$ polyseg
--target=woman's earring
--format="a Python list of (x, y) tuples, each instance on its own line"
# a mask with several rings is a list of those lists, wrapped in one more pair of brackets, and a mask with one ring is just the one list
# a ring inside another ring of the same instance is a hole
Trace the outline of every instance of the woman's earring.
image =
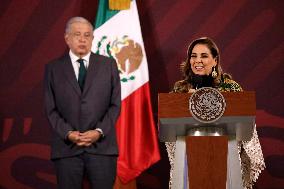
[(214, 65), (213, 70), (211, 74), (213, 79), (214, 77), (214, 79), (217, 78), (218, 74), (216, 70), (216, 67)]

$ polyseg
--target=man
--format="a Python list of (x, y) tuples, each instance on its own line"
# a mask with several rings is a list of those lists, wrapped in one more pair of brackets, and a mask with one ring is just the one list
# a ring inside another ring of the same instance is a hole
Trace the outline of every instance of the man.
[(46, 65), (45, 76), (45, 98), (46, 112), (48, 119), (53, 131), (52, 138), (51, 158), (55, 164), (57, 178), (58, 188), (63, 189), (81, 189), (83, 176), (86, 174), (92, 188), (111, 189), (115, 180), (116, 172), (116, 165), (118, 152), (116, 139), (115, 124), (120, 112), (121, 96), (120, 80), (116, 63), (114, 59), (94, 54), (91, 51), (93, 36), (93, 28), (89, 21), (81, 17), (73, 17), (66, 23), (65, 40), (70, 49), (68, 53)]

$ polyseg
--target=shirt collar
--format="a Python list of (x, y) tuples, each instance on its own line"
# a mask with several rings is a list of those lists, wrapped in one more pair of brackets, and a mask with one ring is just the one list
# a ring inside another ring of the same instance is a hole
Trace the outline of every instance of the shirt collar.
[[(70, 59), (71, 57), (71, 62), (74, 63), (79, 59), (80, 59), (80, 57), (76, 56), (70, 49), (69, 53)], [(82, 59), (86, 60), (85, 61), (85, 62), (89, 62), (89, 57), (90, 59), (91, 52), (89, 52), (89, 53), (82, 57), (81, 58)]]

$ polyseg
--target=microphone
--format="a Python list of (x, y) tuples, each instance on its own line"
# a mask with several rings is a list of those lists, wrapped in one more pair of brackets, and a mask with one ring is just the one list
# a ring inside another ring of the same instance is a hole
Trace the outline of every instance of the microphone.
[(203, 76), (201, 75), (193, 75), (192, 80), (193, 85), (194, 89), (198, 89), (202, 87), (203, 80)]
[(209, 75), (195, 75), (195, 73), (192, 77), (192, 81), (193, 87), (194, 89), (198, 89), (204, 87), (213, 87), (213, 80), (214, 80), (211, 75), (207, 76)]

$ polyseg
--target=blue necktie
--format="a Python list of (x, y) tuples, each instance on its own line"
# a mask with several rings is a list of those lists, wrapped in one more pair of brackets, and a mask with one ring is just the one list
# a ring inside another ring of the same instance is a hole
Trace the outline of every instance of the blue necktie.
[(85, 80), (87, 71), (84, 64), (84, 60), (83, 59), (79, 59), (76, 61), (80, 63), (80, 65), (78, 78), (78, 82), (81, 89), (81, 91), (83, 91)]

